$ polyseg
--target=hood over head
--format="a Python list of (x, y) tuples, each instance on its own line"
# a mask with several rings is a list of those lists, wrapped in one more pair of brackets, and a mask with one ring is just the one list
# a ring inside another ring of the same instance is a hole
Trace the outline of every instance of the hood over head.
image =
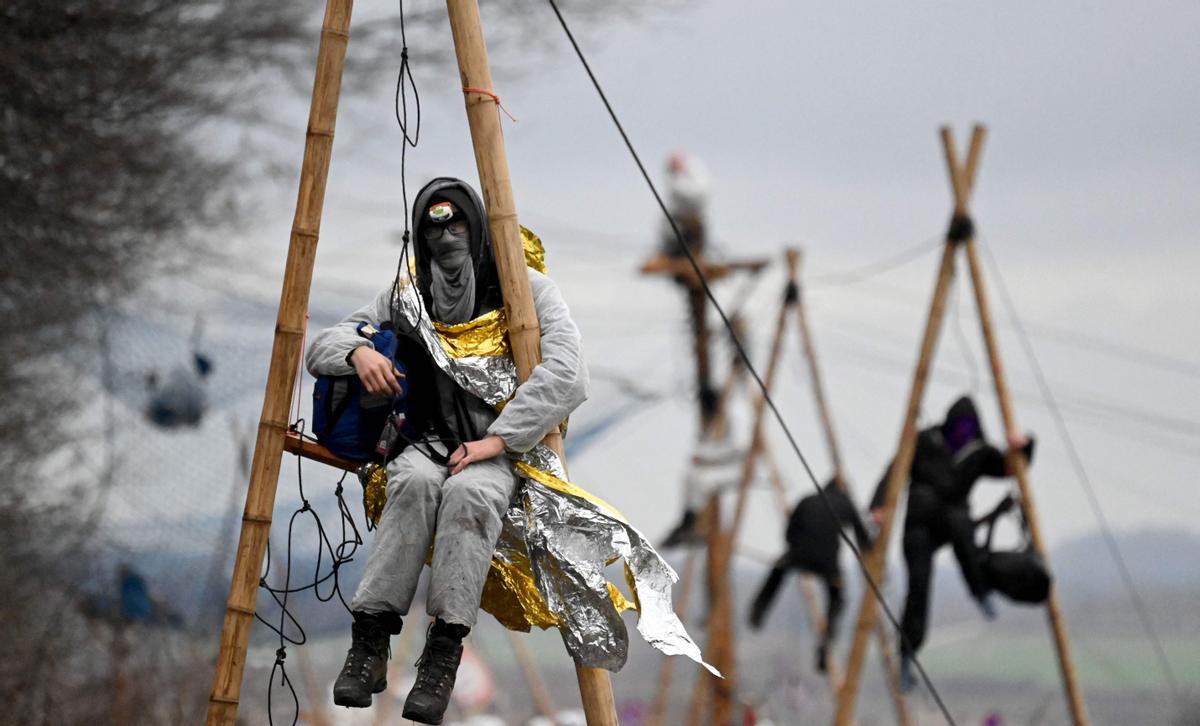
[(413, 229), (413, 254), (416, 271), (416, 282), (426, 309), (432, 315), (432, 296), (430, 290), (432, 275), (433, 254), (423, 234), (423, 228), (431, 223), (425, 213), (433, 203), (448, 201), (463, 214), (469, 225), (469, 247), (474, 273), (474, 308), (472, 318), (500, 307), (502, 299), (485, 209), (482, 201), (469, 184), (457, 178), (440, 177), (432, 180), (419, 191), (415, 199), (412, 211)]
[(962, 396), (954, 402), (948, 411), (944, 422), (941, 427), (943, 436), (952, 452), (956, 452), (969, 443), (983, 437), (983, 433), (979, 416), (973, 400), (968, 396)]

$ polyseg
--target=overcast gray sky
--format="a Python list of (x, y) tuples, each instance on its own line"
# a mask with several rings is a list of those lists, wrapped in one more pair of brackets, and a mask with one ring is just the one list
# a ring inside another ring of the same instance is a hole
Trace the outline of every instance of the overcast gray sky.
[[(936, 251), (858, 285), (818, 285), (819, 277), (887, 258), (942, 233), (952, 204), (936, 128), (950, 121), (965, 145), (971, 121), (985, 121), (990, 129), (974, 203), (979, 230), (998, 259), (1026, 322), (1195, 362), (1200, 347), (1197, 230), (1200, 220), (1200, 134), (1197, 130), (1200, 6), (1192, 2), (976, 2), (737, 3), (709, 1), (675, 3), (644, 17), (581, 33), (586, 52), (639, 150), (659, 176), (667, 152), (684, 147), (705, 160), (714, 178), (710, 229), (730, 255), (780, 255), (785, 241), (804, 245), (812, 322), (852, 477), (861, 495), (872, 485), (894, 449), (936, 265)], [(682, 392), (691, 378), (681, 299), (666, 281), (641, 278), (634, 270), (654, 244), (658, 211), (543, 3), (524, 3), (544, 51), (532, 62), (495, 57), (497, 90), (519, 122), (504, 125), (521, 219), (544, 236), (552, 269), (585, 334), (586, 355), (594, 368), (625, 373), (649, 388)], [(1069, 423), (1104, 505), (1117, 527), (1170, 526), (1198, 531), (1194, 470), (1200, 455), (1200, 377), (1039, 336), (1034, 341), (1057, 395), (1070, 402)], [(386, 281), (398, 250), (400, 140), (386, 90), (373, 97), (353, 99), (340, 118), (314, 286), (314, 305), (346, 300), (347, 286), (361, 286), (363, 300)], [(681, 471), (696, 429), (691, 403), (679, 394), (631, 419), (571, 464), (575, 480), (616, 504), (648, 534), (659, 538), (678, 512)], [(1022, 424), (1042, 437), (1032, 480), (1051, 543), (1091, 530), (1096, 525), (1010, 327), (1001, 340)], [(454, 69), (415, 66), (424, 106), (421, 146), (410, 154), (410, 189), (437, 173), (477, 178)], [(964, 289), (958, 322), (969, 344), (964, 353), (949, 316), (926, 409), (931, 418), (971, 385), (969, 357), (982, 366), (977, 323)], [(260, 284), (270, 297), (278, 289), (295, 191), (291, 180), (281, 184), (262, 222), (239, 243), (267, 267)], [(828, 471), (794, 336), (777, 396), (819, 476)], [(766, 491), (755, 495), (747, 542), (766, 551), (776, 546), (778, 516)], [(765, 280), (753, 302), (755, 348), (764, 349), (782, 284), (777, 274)], [(810, 487), (773, 426), (776, 456), (798, 495)], [(575, 416), (578, 427), (612, 407), (613, 387), (597, 383), (597, 397)], [(979, 389), (991, 433), (1000, 429), (985, 369)], [(447, 45), (447, 28), (408, 39), (413, 48)], [(1158, 420), (1132, 422), (1115, 410), (1121, 405)], [(294, 152), (300, 152), (304, 108), (298, 107)], [(380, 67), (380, 89), (386, 88), (396, 69)]]

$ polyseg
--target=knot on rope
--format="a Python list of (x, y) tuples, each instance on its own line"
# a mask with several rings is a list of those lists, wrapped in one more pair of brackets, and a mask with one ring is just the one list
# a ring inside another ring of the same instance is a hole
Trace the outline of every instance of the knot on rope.
[(281, 647), (276, 650), (276, 659), (275, 663), (278, 665), (282, 665), (286, 658), (286, 649), (283, 647)]
[(302, 506), (299, 511), (302, 512), (306, 512), (311, 510), (310, 502), (305, 498), (302, 502)]
[(974, 233), (974, 226), (973, 221), (969, 215), (963, 214), (956, 214), (951, 220), (947, 233), (947, 239), (950, 243), (959, 244), (973, 237)]
[(474, 93), (490, 97), (495, 103), (499, 110), (509, 117), (512, 122), (517, 122), (517, 119), (503, 106), (499, 95), (492, 91), (487, 89), (476, 87), (463, 87), (464, 94)]

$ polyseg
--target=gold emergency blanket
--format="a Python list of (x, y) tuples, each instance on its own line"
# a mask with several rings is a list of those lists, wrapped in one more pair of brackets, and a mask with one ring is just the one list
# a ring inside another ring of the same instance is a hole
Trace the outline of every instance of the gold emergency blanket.
[[(671, 587), (678, 577), (644, 537), (615, 508), (567, 480), (561, 461), (549, 447), (541, 444), (512, 462), (524, 482), (506, 513), (483, 593), (481, 607), (509, 629), (527, 632), (532, 627), (559, 627), (568, 650), (578, 665), (618, 670), (625, 664), (629, 639), (620, 613), (631, 608), (639, 611), (638, 630), (646, 641), (667, 655), (685, 655), (713, 672), (671, 607)], [(422, 305), (415, 285), (401, 283), (395, 303), (416, 329), (436, 365), (467, 391), (499, 409), (514, 395), (517, 385), (516, 370), (509, 351), (506, 320), (500, 310), (460, 325), (446, 326), (430, 322), (428, 316), (419, 314)], [(386, 498), (386, 472), (378, 466), (363, 475), (364, 499), (368, 516), (377, 522)], [(522, 226), (527, 266), (544, 273), (544, 250), (538, 237)], [(621, 559), (631, 598), (627, 597), (605, 577), (605, 568)]]

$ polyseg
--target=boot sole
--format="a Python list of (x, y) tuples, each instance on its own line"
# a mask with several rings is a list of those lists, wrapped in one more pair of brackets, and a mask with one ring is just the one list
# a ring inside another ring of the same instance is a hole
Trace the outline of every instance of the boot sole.
[[(340, 693), (335, 689), (333, 696), (335, 705), (353, 708), (369, 708), (372, 704), (373, 700), (372, 696), (368, 696), (364, 699), (359, 699), (353, 698), (350, 694)], [(387, 685), (386, 678), (377, 683), (373, 689), (371, 694), (377, 694), (386, 690)]]
[(421, 712), (413, 710), (406, 706), (402, 713), (402, 718), (423, 724), (427, 724), (431, 726), (438, 726), (443, 723), (444, 714), (435, 720)]

